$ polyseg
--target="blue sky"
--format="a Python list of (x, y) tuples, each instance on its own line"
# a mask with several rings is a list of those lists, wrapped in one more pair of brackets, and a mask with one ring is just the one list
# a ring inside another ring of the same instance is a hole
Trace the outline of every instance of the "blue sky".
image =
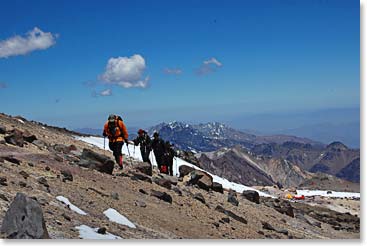
[[(281, 1), (69, 1), (2, 1), (0, 16), (0, 96), (1, 112), (71, 128), (84, 127), (100, 127), (110, 113), (119, 113), (129, 125), (145, 127), (162, 121), (181, 120), (200, 122), (211, 121), (228, 121), (244, 115), (312, 111), (340, 108), (358, 108), (360, 100), (359, 57), (360, 1), (337, 0)], [(14, 41), (17, 46), (12, 48)]]

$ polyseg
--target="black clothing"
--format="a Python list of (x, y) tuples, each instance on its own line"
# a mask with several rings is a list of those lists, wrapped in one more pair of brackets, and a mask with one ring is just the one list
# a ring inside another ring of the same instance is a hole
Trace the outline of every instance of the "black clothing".
[(160, 138), (154, 138), (152, 141), (151, 147), (152, 147), (156, 160), (159, 169), (162, 167), (160, 166), (164, 164), (165, 142)]
[(109, 147), (112, 152), (113, 150), (113, 154), (115, 158), (117, 164), (121, 163), (120, 162), (120, 155), (122, 158), (122, 149), (124, 142), (109, 142)]
[(151, 164), (149, 157), (150, 152), (152, 149), (151, 144), (152, 142), (149, 136), (145, 133), (143, 135), (139, 135), (136, 139), (133, 140), (135, 146), (140, 144), (140, 149), (143, 161), (148, 163)]
[(165, 156), (165, 161), (164, 161), (168, 168), (168, 171), (169, 175), (173, 176), (173, 160), (175, 155), (175, 151), (174, 150), (171, 146), (170, 144), (166, 144), (165, 147), (165, 153), (164, 158)]

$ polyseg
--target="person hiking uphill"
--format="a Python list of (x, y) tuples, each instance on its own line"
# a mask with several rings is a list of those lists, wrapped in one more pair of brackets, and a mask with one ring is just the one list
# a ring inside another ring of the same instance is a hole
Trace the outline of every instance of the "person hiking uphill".
[(160, 138), (159, 139), (159, 135), (156, 131), (153, 135), (153, 137), (152, 144), (151, 144), (156, 160), (158, 167), (158, 168), (161, 172), (163, 170), (161, 169), (164, 161), (165, 145), (164, 141)]
[(119, 165), (120, 169), (123, 169), (123, 165), (122, 148), (125, 141), (127, 145), (128, 143), (128, 133), (125, 125), (122, 120), (120, 116), (117, 116), (112, 114), (110, 115), (109, 115), (108, 119), (104, 126), (103, 135), (104, 137), (108, 136), (109, 140), (109, 147), (111, 151), (112, 151), (115, 158), (117, 164)]
[(149, 136), (145, 130), (139, 129), (138, 134), (138, 135), (133, 141), (136, 146), (140, 144), (140, 149), (143, 161), (148, 163), (151, 164), (151, 162), (149, 158), (149, 155), (152, 149), (151, 148), (151, 144), (152, 142)]
[(175, 154), (175, 152), (173, 148), (172, 149), (173, 145), (171, 145), (169, 141), (166, 141), (165, 143), (165, 147), (164, 162), (167, 166), (168, 169), (166, 173), (170, 175), (171, 176), (173, 176), (173, 162)]

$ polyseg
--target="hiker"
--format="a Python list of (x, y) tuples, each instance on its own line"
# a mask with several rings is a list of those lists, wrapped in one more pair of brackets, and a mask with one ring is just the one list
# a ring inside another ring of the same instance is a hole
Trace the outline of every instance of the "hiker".
[(149, 136), (145, 130), (139, 129), (138, 134), (138, 135), (133, 141), (135, 146), (139, 145), (140, 143), (140, 149), (143, 161), (148, 163), (151, 164), (151, 162), (149, 158), (149, 155), (152, 149), (151, 148), (151, 142), (152, 142)]
[(120, 116), (117, 116), (113, 114), (109, 115), (108, 119), (104, 126), (103, 135), (104, 137), (108, 136), (109, 140), (109, 147), (112, 152), (113, 150), (113, 154), (115, 158), (117, 164), (119, 165), (120, 169), (123, 169), (123, 165), (122, 148), (125, 141), (128, 146), (128, 133), (126, 127), (123, 122)]
[(158, 133), (156, 131), (153, 135), (153, 137), (152, 144), (151, 144), (156, 160), (158, 167), (159, 170), (162, 171), (162, 167), (164, 159), (165, 148), (165, 144), (163, 140), (160, 138)]
[(175, 152), (173, 148), (171, 148), (175, 145), (171, 145), (169, 141), (166, 141), (165, 145), (165, 149), (164, 162), (167, 166), (168, 170), (167, 169), (167, 174), (170, 174), (168, 175), (173, 176), (173, 161), (175, 154)]

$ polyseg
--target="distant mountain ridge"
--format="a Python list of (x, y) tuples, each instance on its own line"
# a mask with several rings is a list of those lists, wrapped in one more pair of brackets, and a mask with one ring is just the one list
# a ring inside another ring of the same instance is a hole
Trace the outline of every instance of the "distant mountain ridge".
[(283, 143), (289, 141), (291, 141), (308, 144), (322, 146), (321, 143), (308, 139), (285, 135), (263, 136), (258, 136), (240, 131), (218, 122), (212, 122), (204, 124), (191, 124), (174, 121), (169, 123), (162, 123), (152, 127), (148, 130), (149, 134), (153, 134), (154, 131), (159, 132), (161, 137), (164, 139), (172, 142), (181, 149), (196, 152), (205, 152), (214, 151), (224, 147), (229, 147), (239, 145), (249, 148), (253, 147), (255, 145), (263, 143)]

